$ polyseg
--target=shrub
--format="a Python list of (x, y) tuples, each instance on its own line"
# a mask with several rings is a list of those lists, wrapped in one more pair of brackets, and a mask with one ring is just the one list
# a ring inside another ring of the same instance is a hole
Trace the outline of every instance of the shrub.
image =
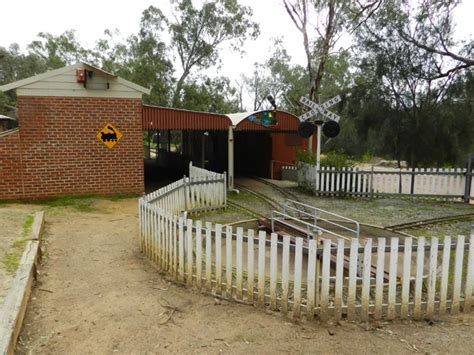
[(324, 167), (334, 167), (338, 169), (346, 167), (350, 167), (354, 166), (354, 162), (349, 159), (347, 155), (340, 153), (334, 152), (330, 152), (321, 157), (321, 166)]
[(302, 150), (297, 150), (296, 154), (296, 158), (297, 162), (300, 162), (309, 164), (314, 165), (316, 164), (316, 155), (310, 152)]

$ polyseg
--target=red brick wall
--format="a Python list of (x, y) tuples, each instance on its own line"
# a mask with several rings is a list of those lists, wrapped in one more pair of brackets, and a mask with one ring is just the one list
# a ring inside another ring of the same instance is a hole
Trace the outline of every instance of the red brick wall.
[(20, 199), (22, 196), (22, 181), (20, 139), (19, 131), (15, 131), (10, 134), (0, 137), (0, 200), (5, 199)]
[[(142, 100), (129, 99), (76, 98), (66, 97), (18, 97), (19, 118), (23, 187), (22, 199), (35, 199), (68, 195), (103, 195), (139, 193), (144, 192), (143, 149), (141, 120)], [(123, 137), (114, 148), (109, 149), (95, 136), (108, 122), (123, 133)], [(8, 199), (9, 192), (2, 185), (0, 195)], [(18, 198), (12, 193), (10, 198)], [(4, 177), (0, 173), (0, 180)]]

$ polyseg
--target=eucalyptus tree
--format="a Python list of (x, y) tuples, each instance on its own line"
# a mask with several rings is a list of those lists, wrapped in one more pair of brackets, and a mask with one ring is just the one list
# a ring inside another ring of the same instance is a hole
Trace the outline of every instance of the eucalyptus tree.
[(90, 52), (81, 45), (79, 41), (75, 30), (67, 30), (61, 34), (56, 36), (45, 32), (41, 32), (37, 35), (37, 39), (31, 42), (28, 46), (28, 51), (33, 54), (37, 55), (45, 61), (47, 65), (47, 69), (55, 69), (60, 68), (66, 65), (69, 65), (81, 60), (90, 60)]
[(120, 32), (105, 31), (105, 37), (97, 42), (94, 53), (95, 59), (101, 67), (129, 80), (151, 89), (150, 95), (145, 95), (144, 100), (147, 104), (164, 105), (169, 105), (171, 89), (174, 83), (172, 78), (173, 66), (169, 54), (169, 49), (163, 38), (163, 34), (167, 28), (167, 20), (159, 8), (151, 6), (143, 11), (138, 33), (130, 36), (124, 40), (120, 40)]
[[(397, 112), (397, 118), (385, 127), (387, 138), (397, 135), (399, 152), (413, 167), (433, 162), (442, 163), (445, 155), (444, 151), (452, 149), (452, 143), (461, 132), (448, 130), (441, 113), (440, 108), (445, 101), (450, 88), (458, 75), (464, 71), (469, 70), (469, 60), (461, 61), (451, 56), (431, 50), (439, 45), (447, 52), (451, 52), (447, 47), (456, 45), (453, 32), (452, 1), (438, 1), (435, 7), (431, 7), (430, 2), (423, 2), (413, 5), (409, 2), (392, 0), (384, 2), (383, 6), (378, 10), (377, 15), (370, 18), (354, 33), (358, 45), (356, 53), (361, 68), (374, 72), (382, 87), (381, 93), (391, 109)], [(468, 55), (468, 46), (463, 49)], [(434, 13), (438, 14), (435, 22)]]
[[(37, 55), (30, 53), (26, 54), (21, 52), (18, 44), (11, 44), (8, 48), (0, 47), (0, 85), (6, 84), (36, 75), (42, 73), (47, 70), (47, 64), (45, 60)], [(4, 114), (8, 116), (16, 116), (16, 99), (15, 90), (11, 90), (6, 92), (0, 92), (0, 114)]]
[(174, 1), (173, 18), (169, 26), (171, 36), (171, 45), (175, 50), (182, 68), (182, 71), (177, 80), (172, 102), (173, 107), (179, 107), (181, 99), (181, 93), (184, 83), (193, 70), (206, 69), (215, 65), (219, 60), (219, 50), (223, 44), (229, 44), (231, 48), (239, 52), (244, 41), (249, 38), (256, 38), (259, 33), (259, 25), (251, 20), (252, 11), (249, 7), (241, 6), (237, 0), (215, 0), (205, 1), (200, 8), (196, 7), (192, 0), (180, 0)]
[(240, 111), (237, 89), (233, 87), (229, 79), (224, 77), (217, 77), (213, 78), (205, 77), (199, 77), (184, 84), (182, 90), (182, 100), (181, 104), (182, 108), (206, 112), (221, 113), (232, 113)]
[(366, 2), (362, 1), (336, 0), (282, 0), (287, 12), (297, 29), (301, 34), (303, 39), (302, 43), (306, 54), (306, 67), (308, 79), (308, 95), (311, 100), (318, 99), (318, 97), (324, 77), (329, 69), (327, 65), (331, 57), (343, 49), (336, 47), (341, 37), (348, 35), (363, 23), (367, 21), (379, 7), (383, 0), (375, 0)]

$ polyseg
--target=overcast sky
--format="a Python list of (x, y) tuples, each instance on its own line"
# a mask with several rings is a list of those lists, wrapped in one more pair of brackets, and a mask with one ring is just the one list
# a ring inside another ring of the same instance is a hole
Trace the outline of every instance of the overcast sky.
[[(123, 2), (115, 0), (83, 0), (79, 1), (57, 0), (3, 0), (1, 5), (0, 36), (0, 46), (6, 47), (13, 43), (18, 43), (24, 51), (27, 44), (34, 40), (39, 32), (47, 32), (58, 35), (68, 29), (75, 29), (80, 42), (87, 47), (92, 47), (97, 39), (102, 37), (105, 29), (119, 29), (124, 36), (137, 32), (142, 11), (150, 5), (158, 7), (168, 14), (170, 9), (170, 0), (134, 0)], [(288, 16), (282, 4), (282, 0), (239, 0), (242, 5), (252, 6), (254, 13), (254, 20), (260, 24), (261, 30), (261, 35), (258, 40), (249, 43), (245, 46), (246, 54), (243, 58), (236, 54), (228, 52), (222, 53), (223, 67), (219, 74), (236, 78), (242, 73), (251, 74), (254, 62), (261, 62), (268, 58), (270, 53), (271, 37), (283, 37), (284, 45), (296, 64), (305, 64), (301, 37)], [(474, 13), (474, 0), (465, 0), (458, 9), (455, 17), (459, 35), (464, 38), (472, 37), (474, 30), (472, 23), (472, 17)]]

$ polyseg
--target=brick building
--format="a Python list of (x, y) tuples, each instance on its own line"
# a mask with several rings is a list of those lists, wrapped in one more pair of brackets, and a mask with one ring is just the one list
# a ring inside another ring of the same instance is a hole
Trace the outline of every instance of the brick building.
[(68, 195), (105, 195), (142, 193), (144, 188), (142, 121), (142, 95), (149, 93), (149, 90), (85, 63), (79, 63), (74, 65), (52, 71), (6, 85), (0, 87), (0, 91), (16, 89), (18, 100), (18, 128), (0, 133), (0, 200), (13, 199), (37, 199)]

